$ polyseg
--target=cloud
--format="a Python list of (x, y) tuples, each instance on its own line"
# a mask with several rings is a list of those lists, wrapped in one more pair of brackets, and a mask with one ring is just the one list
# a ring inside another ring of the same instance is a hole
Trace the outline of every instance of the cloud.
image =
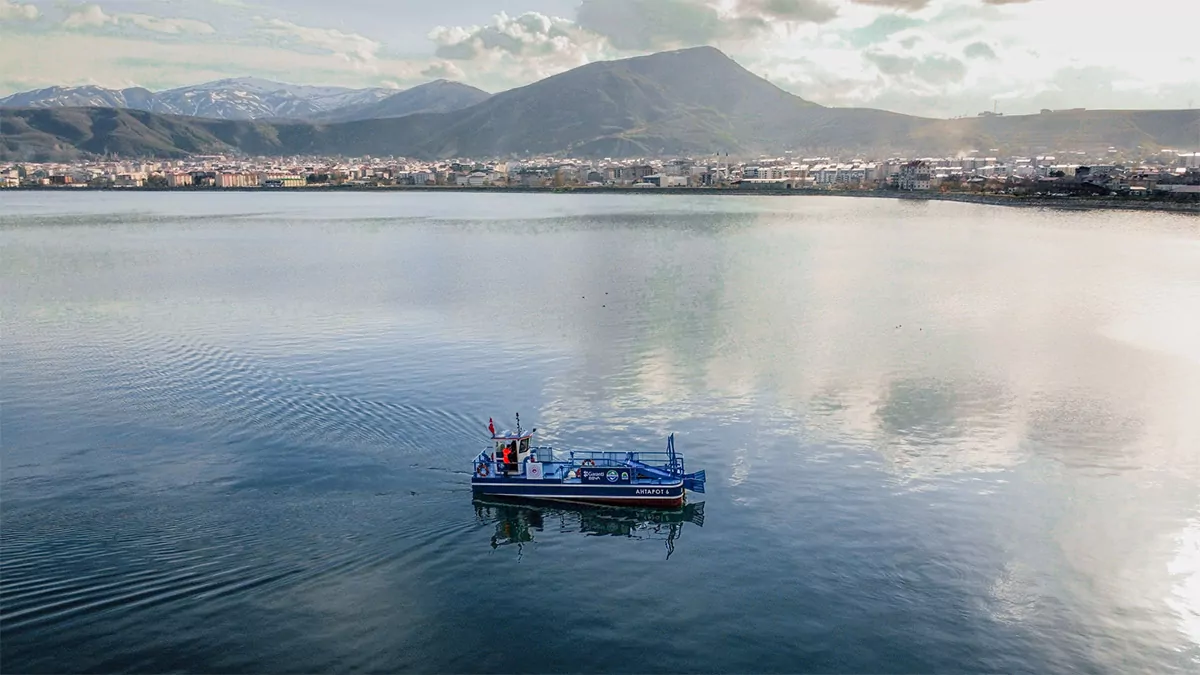
[[(1200, 93), (1200, 85), (1195, 80), (1154, 84), (1139, 79), (1121, 68), (1088, 65), (1080, 67), (1071, 66), (1058, 69), (1047, 78), (1036, 82), (1024, 82), (995, 96), (1003, 107), (1005, 102), (1017, 102), (1028, 107), (1052, 109), (1074, 107), (1103, 108), (1128, 108), (1130, 94), (1140, 94), (1147, 100), (1180, 101)], [(1169, 104), (1156, 107), (1171, 107)]]
[(910, 73), (916, 68), (917, 59), (910, 57), (904, 57), (900, 56), (868, 52), (864, 56), (870, 61), (875, 64), (881, 73), (888, 75), (901, 75)]
[(421, 75), (431, 78), (438, 79), (460, 80), (465, 78), (465, 72), (454, 63), (447, 61), (439, 61), (429, 66), (421, 71)]
[(604, 37), (617, 50), (641, 52), (742, 40), (757, 36), (777, 26), (786, 26), (804, 23), (825, 23), (838, 17), (837, 8), (827, 0), (737, 0), (733, 2), (718, 0), (583, 0), (576, 15), (579, 28)]
[[(615, 57), (620, 55), (604, 37), (583, 29), (571, 20), (532, 12), (513, 17), (501, 12), (486, 25), (463, 27), (436, 26), (428, 35), (435, 45), (435, 56), (453, 64), (459, 70), (447, 79), (482, 79), (485, 87), (494, 90), (523, 85), (591, 62)], [(428, 66), (433, 74), (447, 67)], [(475, 78), (464, 77), (464, 70)]]
[(453, 61), (478, 73), (493, 73), (506, 83), (520, 84), (597, 60), (647, 52), (699, 45), (746, 42), (748, 38), (765, 34), (777, 26), (826, 21), (836, 15), (836, 9), (823, 0), (583, 0), (575, 20), (532, 12), (511, 16), (501, 11), (488, 24), (472, 26), (438, 26), (429, 33), (438, 58)]
[(380, 43), (358, 34), (344, 32), (340, 30), (308, 27), (280, 19), (263, 19), (260, 16), (258, 34), (319, 49), (357, 66), (369, 66), (377, 60), (377, 55), (381, 47)]
[(173, 35), (184, 34), (213, 34), (216, 30), (209, 24), (202, 21), (190, 19), (156, 17), (143, 14), (129, 14), (127, 15), (119, 15), (118, 19), (122, 22), (127, 22), (149, 31)]
[(581, 28), (605, 37), (616, 49), (644, 51), (709, 43), (719, 38), (724, 30), (719, 13), (706, 0), (584, 0), (578, 9), (577, 20)]
[(436, 46), (434, 52), (439, 58), (461, 61), (484, 60), (520, 61), (527, 65), (544, 64), (557, 64), (564, 67), (578, 66), (607, 54), (607, 46), (601, 38), (581, 29), (569, 19), (550, 17), (538, 12), (526, 12), (515, 18), (501, 12), (493, 17), (491, 24), (471, 26), (467, 28), (439, 26), (430, 31), (430, 38)]
[(63, 20), (62, 25), (67, 28), (74, 28), (97, 27), (117, 23), (116, 17), (107, 15), (100, 6), (93, 4), (87, 4), (69, 13), (67, 17)]
[(107, 26), (133, 26), (152, 32), (171, 35), (192, 34), (198, 35), (215, 33), (215, 29), (208, 23), (192, 19), (158, 17), (144, 14), (106, 14), (100, 6), (93, 4), (87, 4), (69, 13), (62, 23), (62, 27), (70, 29), (99, 28)]
[(774, 70), (767, 68), (770, 81), (775, 84), (806, 99), (829, 105), (854, 106), (874, 99), (885, 86), (883, 77), (876, 73), (857, 72), (847, 63), (824, 64), (820, 62), (821, 54), (816, 58), (799, 57), (784, 64), (776, 64)]
[(436, 27), (429, 35), (436, 45), (436, 55), (445, 59), (471, 60), (490, 52), (498, 52), (520, 56), (541, 56), (576, 52), (589, 38), (572, 22), (566, 19), (548, 16), (537, 12), (529, 12), (513, 17), (502, 12), (494, 16), (491, 24), (466, 28), (460, 27)]
[(1020, 4), (1031, 2), (1034, 0), (982, 0), (984, 4), (993, 5)]
[(924, 21), (910, 17), (892, 13), (879, 15), (868, 25), (850, 31), (847, 36), (851, 45), (855, 47), (863, 47), (882, 42), (891, 36), (904, 30), (925, 25)]
[(982, 59), (993, 60), (997, 59), (997, 56), (992, 48), (987, 44), (983, 42), (975, 42), (968, 45), (963, 49), (963, 53), (966, 58)]
[(761, 16), (785, 21), (802, 22), (825, 23), (837, 17), (838, 11), (836, 7), (821, 0), (742, 0), (738, 6), (738, 13), (743, 16)]
[(877, 52), (865, 52), (864, 57), (878, 68), (882, 74), (894, 76), (909, 76), (928, 83), (955, 82), (963, 79), (967, 71), (965, 64), (956, 58), (940, 55), (931, 55), (923, 57), (900, 56)]
[(39, 17), (40, 13), (37, 7), (31, 4), (21, 4), (7, 0), (0, 0), (0, 21), (11, 20), (22, 21), (31, 21), (35, 20)]
[(851, 0), (856, 4), (887, 7), (909, 11), (915, 11), (923, 9), (930, 4), (930, 0)]
[[(137, 38), (113, 34), (72, 32), (59, 34), (18, 34), (3, 36), (5, 60), (4, 86), (13, 91), (56, 85), (70, 86), (91, 84), (112, 88), (139, 86), (159, 90), (219, 79), (250, 75), (297, 84), (360, 86), (376, 86), (391, 80), (398, 87), (414, 86), (430, 80), (420, 72), (430, 65), (427, 59), (380, 58), (372, 69), (363, 68), (326, 53), (300, 52), (267, 44), (256, 44), (246, 41), (222, 44), (216, 49), (212, 43), (191, 43), (185, 40), (154, 40), (149, 33)], [(88, 59), (44, 59), (44, 53), (87, 53)]]

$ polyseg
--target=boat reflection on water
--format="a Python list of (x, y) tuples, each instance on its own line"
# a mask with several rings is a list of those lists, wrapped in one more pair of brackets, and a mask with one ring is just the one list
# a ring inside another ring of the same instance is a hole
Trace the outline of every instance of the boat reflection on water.
[(686, 504), (677, 509), (641, 509), (625, 507), (609, 507), (565, 502), (550, 504), (544, 501), (536, 501), (517, 498), (477, 497), (473, 499), (478, 520), (483, 523), (495, 523), (495, 531), (491, 539), (492, 549), (516, 544), (519, 556), (523, 544), (534, 541), (534, 532), (542, 532), (548, 520), (557, 532), (575, 532), (588, 536), (613, 536), (637, 539), (659, 539), (664, 541), (669, 560), (686, 522), (703, 527), (704, 517), (704, 502)]

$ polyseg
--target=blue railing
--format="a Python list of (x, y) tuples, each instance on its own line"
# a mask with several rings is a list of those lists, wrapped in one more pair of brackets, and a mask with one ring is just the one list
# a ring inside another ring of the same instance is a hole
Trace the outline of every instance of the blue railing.
[[(552, 478), (569, 478), (579, 467), (592, 466), (600, 468), (623, 468), (632, 466), (646, 477), (655, 480), (667, 480), (689, 478), (691, 483), (699, 483), (699, 491), (703, 491), (703, 472), (699, 472), (694, 478), (686, 475), (683, 456), (674, 450), (673, 435), (668, 440), (666, 452), (642, 451), (597, 451), (579, 450), (569, 451), (564, 458), (561, 453), (555, 453), (551, 446), (536, 446), (531, 449), (540, 463), (558, 465), (545, 475)], [(487, 476), (496, 476), (500, 464), (492, 459), (491, 451), (483, 451), (474, 459), (472, 468), (475, 475), (480, 475), (480, 465), (487, 465)], [(637, 464), (641, 464), (646, 471), (636, 469)]]
[[(571, 468), (582, 466), (588, 462), (597, 467), (611, 467), (615, 468), (635, 466), (639, 463), (645, 467), (667, 474), (672, 478), (681, 478), (684, 474), (683, 458), (675, 453), (636, 451), (625, 452), (609, 451), (571, 451), (568, 464)], [(643, 472), (648, 478), (667, 479), (667, 475), (653, 475), (649, 472)]]
[(492, 460), (489, 452), (485, 451), (479, 454), (472, 462), (472, 471), (475, 476), (480, 476), (480, 466), (487, 466), (487, 473), (488, 477), (496, 475), (496, 468), (495, 464)]

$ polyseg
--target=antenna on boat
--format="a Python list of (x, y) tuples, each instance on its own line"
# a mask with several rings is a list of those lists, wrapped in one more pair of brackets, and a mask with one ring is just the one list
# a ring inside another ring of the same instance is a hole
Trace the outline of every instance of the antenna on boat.
[(521, 435), (521, 431), (519, 413), (520, 412), (516, 413), (517, 433), (518, 439)]

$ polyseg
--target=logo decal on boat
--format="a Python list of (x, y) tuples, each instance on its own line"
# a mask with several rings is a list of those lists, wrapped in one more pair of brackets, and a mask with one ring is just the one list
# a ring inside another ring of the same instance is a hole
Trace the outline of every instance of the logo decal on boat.
[(582, 483), (589, 484), (593, 484), (597, 483), (607, 485), (629, 484), (631, 473), (628, 469), (592, 467), (582, 467), (580, 478)]

